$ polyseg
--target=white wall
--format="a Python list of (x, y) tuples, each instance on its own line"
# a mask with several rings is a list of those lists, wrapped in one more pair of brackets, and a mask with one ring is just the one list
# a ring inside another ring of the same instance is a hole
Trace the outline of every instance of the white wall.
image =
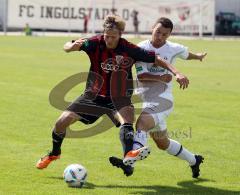
[[(89, 27), (94, 26), (95, 30), (102, 31), (102, 24), (105, 16), (112, 11), (112, 0), (50, 0), (8, 0), (8, 28), (23, 28), (27, 22), (32, 28), (61, 30), (65, 30), (69, 29), (74, 30), (83, 30), (83, 19), (84, 13), (90, 16)], [(208, 21), (208, 23), (202, 25), (203, 32), (210, 33), (214, 30), (214, 0), (154, 0), (131, 0), (133, 1), (125, 0), (116, 0), (115, 5), (116, 13), (123, 17), (126, 22), (126, 31), (130, 32), (134, 32), (133, 19), (133, 15), (134, 11), (138, 11), (139, 27), (139, 32), (150, 32), (151, 26), (159, 16), (171, 18), (175, 27), (173, 32), (180, 33), (198, 33), (200, 28), (201, 21)], [(202, 6), (202, 15), (199, 11)]]

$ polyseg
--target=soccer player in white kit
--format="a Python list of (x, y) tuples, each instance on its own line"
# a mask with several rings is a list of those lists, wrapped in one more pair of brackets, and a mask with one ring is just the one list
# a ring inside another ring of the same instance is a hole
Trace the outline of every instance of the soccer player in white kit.
[[(169, 154), (177, 157), (188, 162), (191, 168), (193, 178), (197, 178), (200, 172), (199, 168), (204, 159), (201, 155), (194, 154), (186, 149), (178, 142), (172, 139), (167, 136), (167, 128), (166, 119), (173, 110), (172, 79), (172, 74), (167, 70), (156, 66), (152, 63), (136, 62), (137, 78), (137, 92), (143, 101), (143, 108), (142, 112), (137, 120), (136, 125), (137, 132), (136, 132), (134, 140), (134, 149), (136, 149), (147, 145), (147, 131), (155, 142), (159, 149), (164, 150)], [(163, 59), (165, 59), (169, 64), (174, 64), (177, 57), (185, 60), (189, 60), (193, 59), (202, 61), (206, 54), (207, 53), (202, 53), (194, 54), (188, 51), (188, 48), (182, 45), (168, 41), (167, 41), (173, 29), (173, 24), (169, 18), (160, 18), (155, 23), (152, 30), (152, 39), (141, 42), (137, 45), (145, 49), (153, 51)], [(118, 166), (117, 159), (111, 159), (113, 165), (124, 169), (124, 167)], [(134, 165), (135, 159), (130, 157), (128, 160), (128, 165)]]

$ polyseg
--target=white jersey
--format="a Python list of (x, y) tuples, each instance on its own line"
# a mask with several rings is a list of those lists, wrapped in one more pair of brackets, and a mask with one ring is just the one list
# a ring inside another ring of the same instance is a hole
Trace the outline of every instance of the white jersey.
[[(188, 48), (184, 46), (177, 43), (173, 43), (169, 41), (166, 41), (166, 42), (162, 47), (158, 48), (153, 47), (150, 41), (146, 40), (139, 43), (138, 46), (147, 50), (154, 51), (156, 55), (160, 56), (163, 59), (167, 62), (173, 65), (175, 64), (176, 58), (178, 58), (187, 59), (189, 55)], [(172, 90), (172, 81), (168, 83), (160, 82), (145, 82), (143, 83), (137, 80), (137, 88), (136, 93), (139, 94), (144, 101), (147, 101), (155, 99), (159, 97), (165, 98), (171, 101), (173, 101)], [(136, 62), (136, 67), (137, 75), (141, 74), (146, 73), (154, 75), (159, 75), (170, 74), (172, 73), (165, 69), (161, 67), (157, 66), (152, 63), (138, 62)]]

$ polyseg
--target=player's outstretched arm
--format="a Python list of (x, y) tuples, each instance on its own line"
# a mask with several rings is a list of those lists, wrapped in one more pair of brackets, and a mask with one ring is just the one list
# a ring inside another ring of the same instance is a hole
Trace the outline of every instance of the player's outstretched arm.
[(79, 51), (81, 47), (85, 40), (86, 39), (79, 39), (73, 42), (69, 42), (65, 43), (63, 48), (65, 52), (78, 51)]
[(160, 75), (154, 75), (147, 73), (143, 73), (137, 76), (139, 81), (144, 82), (160, 82), (158, 81), (168, 83), (172, 80), (172, 75), (168, 74)]
[(206, 52), (202, 53), (196, 53), (196, 54), (189, 52), (189, 56), (188, 56), (187, 60), (193, 60), (191, 59), (198, 60), (202, 61), (205, 57), (207, 54)]
[(173, 73), (173, 75), (176, 77), (176, 81), (180, 84), (180, 88), (184, 89), (188, 87), (189, 83), (189, 81), (187, 77), (180, 72), (173, 66), (162, 59), (158, 56), (156, 56), (155, 60), (155, 64), (158, 66), (160, 66), (168, 70)]

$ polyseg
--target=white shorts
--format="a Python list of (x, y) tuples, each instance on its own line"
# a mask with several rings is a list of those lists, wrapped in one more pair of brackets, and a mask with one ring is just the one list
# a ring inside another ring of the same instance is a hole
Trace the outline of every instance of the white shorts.
[(163, 131), (167, 129), (167, 125), (166, 120), (169, 115), (173, 110), (173, 102), (164, 98), (159, 103), (151, 102), (144, 102), (143, 105), (143, 111), (149, 113), (153, 117), (155, 124), (155, 128), (154, 128), (150, 131)]

